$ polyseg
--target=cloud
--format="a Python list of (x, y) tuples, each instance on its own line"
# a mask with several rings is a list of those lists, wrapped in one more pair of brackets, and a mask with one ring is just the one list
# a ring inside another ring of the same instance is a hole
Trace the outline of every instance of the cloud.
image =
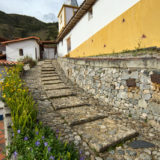
[(57, 20), (57, 19), (54, 13), (50, 13), (43, 15), (43, 20), (46, 22), (56, 22)]
[[(13, 13), (27, 15), (35, 17), (43, 21), (48, 22), (52, 22), (56, 20), (57, 20), (57, 15), (61, 7), (65, 1), (66, 0), (0, 0), (0, 10), (1, 10), (7, 13)], [(77, 0), (79, 5), (84, 1), (82, 0)]]

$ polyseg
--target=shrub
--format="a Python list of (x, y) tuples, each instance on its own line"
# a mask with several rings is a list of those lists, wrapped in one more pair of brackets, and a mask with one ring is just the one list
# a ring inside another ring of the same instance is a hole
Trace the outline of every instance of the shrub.
[(19, 61), (23, 62), (25, 64), (29, 64), (31, 69), (33, 67), (38, 63), (30, 57), (29, 56), (25, 56), (24, 58)]

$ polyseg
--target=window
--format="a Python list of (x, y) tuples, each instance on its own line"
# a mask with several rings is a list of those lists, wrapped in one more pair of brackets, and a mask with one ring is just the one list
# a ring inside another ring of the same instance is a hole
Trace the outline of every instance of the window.
[(35, 48), (35, 55), (36, 61), (38, 59), (37, 52), (37, 48)]
[(19, 49), (19, 56), (23, 56), (23, 49)]
[(93, 11), (92, 7), (91, 7), (88, 12), (88, 20), (90, 20), (93, 16)]
[(60, 17), (60, 25), (62, 22), (62, 14)]
[(67, 40), (67, 51), (70, 52), (71, 50), (71, 40), (70, 36)]

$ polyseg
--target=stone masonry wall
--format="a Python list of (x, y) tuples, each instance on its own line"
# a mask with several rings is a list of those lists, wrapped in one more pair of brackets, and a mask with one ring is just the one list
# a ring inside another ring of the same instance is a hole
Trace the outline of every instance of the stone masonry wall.
[(123, 112), (135, 118), (141, 118), (149, 120), (155, 120), (160, 123), (160, 58), (131, 58), (129, 59), (125, 58), (121, 58), (113, 59), (115, 58), (97, 59), (93, 58), (87, 59), (76, 59), (58, 58), (58, 62), (64, 71), (67, 77), (77, 84), (82, 88), (89, 93), (93, 94), (93, 96), (108, 104), (113, 106), (113, 109)]

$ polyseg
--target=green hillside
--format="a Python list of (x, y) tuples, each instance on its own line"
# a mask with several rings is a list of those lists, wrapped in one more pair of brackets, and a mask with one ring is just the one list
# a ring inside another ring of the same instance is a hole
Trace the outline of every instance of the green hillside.
[(7, 14), (1, 11), (0, 12), (0, 37), (3, 37), (8, 39), (12, 39), (20, 37), (34, 36), (38, 36), (39, 37), (43, 40), (52, 40), (56, 39), (58, 31), (58, 24), (56, 23), (45, 23), (33, 17), (21, 15), (15, 14)]

